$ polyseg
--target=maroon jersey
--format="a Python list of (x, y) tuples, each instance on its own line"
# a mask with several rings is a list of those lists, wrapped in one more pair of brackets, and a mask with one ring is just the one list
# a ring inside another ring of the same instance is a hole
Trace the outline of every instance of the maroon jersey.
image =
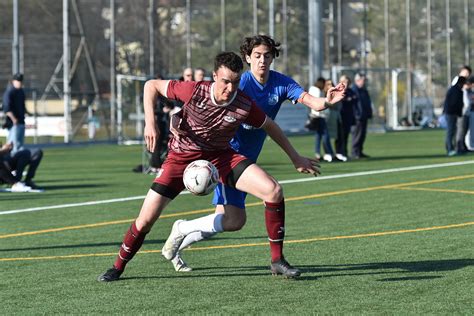
[(208, 81), (196, 82), (184, 82), (171, 80), (168, 85), (166, 97), (184, 102), (183, 108), (179, 114), (182, 118), (179, 128), (184, 132), (178, 136), (174, 136), (170, 141), (170, 149), (176, 152), (201, 151), (217, 151), (224, 150), (230, 147), (229, 142), (235, 134), (239, 126), (243, 123), (250, 125), (257, 128), (261, 127), (265, 121), (266, 117), (265, 113), (255, 105), (255, 103), (247, 96), (242, 91), (238, 90), (233, 99), (224, 105), (220, 105), (215, 102), (212, 90), (213, 83)]

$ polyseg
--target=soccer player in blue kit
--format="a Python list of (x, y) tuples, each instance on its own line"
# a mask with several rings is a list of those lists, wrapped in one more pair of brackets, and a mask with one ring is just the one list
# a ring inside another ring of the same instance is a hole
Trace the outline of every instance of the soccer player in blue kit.
[[(327, 98), (317, 98), (310, 95), (297, 83), (290, 77), (270, 69), (273, 59), (279, 56), (279, 49), (280, 43), (265, 35), (258, 35), (251, 37), (246, 37), (240, 47), (241, 56), (250, 66), (250, 70), (242, 74), (239, 88), (246, 94), (252, 98), (256, 103), (270, 118), (275, 119), (283, 101), (290, 100), (294, 103), (298, 102), (318, 111), (323, 110), (343, 99), (346, 87), (341, 83), (329, 91)], [(245, 201), (246, 193), (219, 183), (214, 195), (213, 202), (216, 207), (216, 213), (190, 221), (180, 220), (176, 221), (162, 251), (166, 258), (170, 258), (176, 271), (181, 272), (188, 272), (192, 270), (183, 260), (180, 251), (193, 243), (210, 237), (220, 232), (241, 230), (246, 221)], [(290, 278), (297, 277), (301, 274), (300, 270), (290, 265), (283, 256), (283, 250), (285, 209), (283, 195), (281, 191), (282, 200), (278, 203), (266, 203), (265, 222), (270, 243), (271, 257), (271, 264), (270, 268), (273, 275), (282, 275)], [(241, 125), (236, 135), (231, 141), (231, 146), (238, 152), (244, 155), (256, 163), (267, 135), (263, 129), (257, 129), (245, 125)]]

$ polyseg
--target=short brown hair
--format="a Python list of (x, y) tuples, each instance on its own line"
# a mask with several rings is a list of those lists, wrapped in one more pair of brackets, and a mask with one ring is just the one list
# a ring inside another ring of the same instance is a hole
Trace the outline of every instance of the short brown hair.
[(218, 69), (222, 66), (226, 67), (232, 71), (237, 73), (242, 71), (243, 67), (243, 63), (241, 59), (238, 55), (233, 52), (221, 52), (215, 57), (214, 64), (214, 70), (216, 73)]

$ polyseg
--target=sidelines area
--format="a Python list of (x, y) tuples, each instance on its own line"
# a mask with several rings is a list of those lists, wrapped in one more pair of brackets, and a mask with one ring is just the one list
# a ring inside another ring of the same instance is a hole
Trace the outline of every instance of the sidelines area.
[[(314, 181), (318, 181), (343, 178), (363, 176), (389, 173), (410, 171), (437, 168), (442, 168), (474, 164), (474, 159), (469, 161), (453, 162), (450, 163), (434, 164), (397, 168), (385, 169), (336, 175), (329, 176), (313, 177), (301, 179), (297, 179), (278, 181), (282, 184), (296, 183)], [(105, 200), (84, 202), (38, 207), (21, 209), (0, 211), (0, 215), (4, 215), (29, 212), (33, 212), (52, 209), (68, 208), (112, 203), (144, 199), (144, 195), (138, 196)], [(180, 194), (189, 194), (189, 192), (185, 191)]]

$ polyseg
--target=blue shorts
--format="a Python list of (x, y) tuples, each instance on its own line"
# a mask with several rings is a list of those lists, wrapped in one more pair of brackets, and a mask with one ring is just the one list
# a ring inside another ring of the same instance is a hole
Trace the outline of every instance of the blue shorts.
[(240, 208), (245, 209), (245, 201), (247, 193), (238, 190), (232, 187), (219, 183), (215, 189), (212, 203), (215, 205), (232, 205)]

